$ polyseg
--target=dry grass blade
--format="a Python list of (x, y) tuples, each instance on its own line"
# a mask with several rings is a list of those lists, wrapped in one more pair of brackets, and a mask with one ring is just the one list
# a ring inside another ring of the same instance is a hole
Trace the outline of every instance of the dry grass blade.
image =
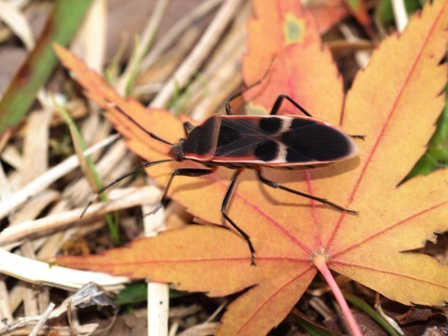
[(9, 2), (4, 1), (0, 1), (0, 16), (2, 21), (6, 23), (15, 34), (19, 37), (29, 51), (33, 48), (35, 43), (33, 33), (31, 28), (28, 22), (20, 11), (18, 11), (16, 7)]
[(120, 78), (116, 86), (117, 91), (122, 94), (126, 94), (129, 84), (135, 79), (135, 75), (138, 71), (139, 66), (143, 58), (150, 46), (153, 41), (157, 31), (163, 18), (167, 8), (170, 1), (168, 0), (160, 0), (156, 2), (154, 13), (153, 11), (152, 16), (144, 30), (136, 50), (133, 54), (129, 63), (125, 71)]
[(29, 335), (31, 336), (35, 336), (38, 335), (38, 334), (48, 319), (51, 313), (55, 306), (55, 304), (54, 303), (50, 303), (43, 315), (42, 314), (40, 319), (38, 323), (33, 329)]
[(219, 323), (215, 322), (209, 322), (201, 324), (200, 324), (190, 328), (181, 333), (178, 334), (178, 336), (205, 336), (215, 334), (218, 329), (219, 325)]
[(0, 254), (2, 262), (0, 265), (0, 272), (36, 285), (47, 285), (68, 290), (78, 289), (89, 282), (94, 282), (111, 291), (115, 291), (123, 288), (123, 284), (130, 281), (127, 277), (116, 277), (101, 273), (78, 271), (57, 266), (49, 267), (48, 263), (33, 260), (10, 253), (0, 249)]
[[(0, 246), (8, 249), (7, 245), (13, 244), (10, 248), (25, 239), (30, 239), (63, 229), (79, 221), (80, 215), (85, 206), (79, 208), (51, 215), (36, 220), (19, 222), (21, 223), (7, 228), (0, 233)], [(143, 203), (152, 204), (152, 208), (160, 202), (160, 191), (153, 186), (148, 186), (141, 188), (117, 189), (110, 191), (110, 201), (106, 203), (93, 204), (86, 213), (84, 219), (85, 222), (92, 217), (101, 215), (106, 213), (139, 205)]]
[(142, 62), (140, 70), (143, 71), (153, 65), (161, 56), (164, 51), (171, 45), (173, 40), (174, 40), (181, 34), (190, 26), (192, 22), (196, 20), (215, 8), (218, 5), (224, 1), (222, 0), (208, 0), (204, 1), (195, 8), (189, 13), (188, 13), (169, 30), (164, 37), (164, 39), (157, 44), (147, 55)]
[[(25, 202), (30, 197), (45, 189), (52, 183), (69, 172), (74, 169), (79, 165), (78, 159), (75, 154), (58, 165), (52, 168), (42, 175), (25, 186), (9, 198), (0, 203), (0, 219), (6, 216), (17, 207)], [(83, 155), (88, 155), (106, 146), (116, 140), (120, 136), (116, 135), (113, 135), (85, 151)]]
[(241, 5), (242, 1), (238, 0), (228, 0), (220, 8), (215, 18), (193, 50), (187, 58), (177, 70), (171, 78), (165, 85), (151, 103), (151, 106), (156, 107), (165, 107), (173, 95), (177, 84), (178, 86), (182, 87), (186, 84), (190, 77), (194, 74), (213, 48), (230, 21), (235, 15), (236, 12)]
[[(228, 32), (211, 56), (202, 73), (203, 81), (207, 83), (206, 93), (201, 87), (199, 83), (195, 82), (191, 89), (192, 94), (186, 111), (193, 110), (192, 117), (197, 120), (203, 120), (215, 112), (219, 113), (225, 100), (238, 90), (242, 81), (241, 73), (240, 58), (244, 51), (245, 45), (247, 19), (252, 9), (248, 2), (238, 14)], [(220, 69), (219, 73), (215, 69)]]

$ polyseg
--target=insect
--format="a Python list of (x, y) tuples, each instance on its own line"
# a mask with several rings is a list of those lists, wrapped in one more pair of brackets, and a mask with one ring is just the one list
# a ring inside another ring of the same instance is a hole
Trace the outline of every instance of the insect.
[[(237, 178), (245, 168), (256, 170), (259, 180), (265, 185), (320, 202), (338, 210), (356, 214), (357, 212), (343, 207), (328, 200), (291, 189), (268, 179), (262, 174), (262, 167), (267, 167), (292, 170), (301, 169), (312, 169), (329, 165), (339, 161), (351, 158), (358, 154), (359, 149), (352, 137), (340, 129), (324, 121), (315, 118), (289, 96), (282, 94), (275, 101), (269, 115), (259, 116), (234, 115), (230, 103), (245, 92), (260, 84), (268, 74), (269, 70), (255, 83), (233, 95), (225, 103), (226, 115), (213, 115), (195, 127), (189, 122), (184, 122), (185, 137), (173, 144), (146, 130), (117, 106), (113, 106), (154, 139), (171, 146), (168, 155), (171, 159), (149, 162), (133, 171), (122, 176), (98, 191), (97, 196), (118, 182), (142, 169), (166, 162), (190, 160), (203, 164), (205, 168), (181, 168), (173, 171), (166, 187), (160, 203), (151, 213), (144, 215), (154, 214), (165, 204), (170, 186), (176, 176), (200, 177), (211, 174), (220, 166), (236, 170), (221, 204), (221, 214), (247, 242), (251, 256), (251, 265), (255, 265), (255, 251), (249, 235), (242, 230), (229, 216), (226, 212), (236, 186)], [(305, 115), (277, 115), (285, 98)], [(85, 208), (81, 217), (93, 201), (93, 199)]]

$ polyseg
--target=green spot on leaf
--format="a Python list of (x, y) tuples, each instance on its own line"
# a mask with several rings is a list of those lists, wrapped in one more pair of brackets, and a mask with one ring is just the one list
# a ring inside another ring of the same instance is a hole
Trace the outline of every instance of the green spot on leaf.
[(289, 12), (290, 13), (286, 13), (284, 22), (283, 27), (285, 38), (285, 44), (287, 45), (304, 42), (303, 41), (305, 33), (305, 23), (304, 19), (297, 18), (293, 13)]
[(269, 113), (266, 108), (261, 105), (257, 104), (254, 104), (250, 102), (251, 103), (248, 103), (246, 107), (247, 113), (247, 114), (252, 115), (265, 115), (269, 114)]

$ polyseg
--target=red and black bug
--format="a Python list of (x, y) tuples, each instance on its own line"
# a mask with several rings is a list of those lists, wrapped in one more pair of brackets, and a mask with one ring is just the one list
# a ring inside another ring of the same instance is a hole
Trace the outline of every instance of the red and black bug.
[[(173, 144), (144, 129), (118, 107), (113, 106), (154, 139), (172, 146), (168, 153), (172, 159), (150, 162), (123, 176), (99, 190), (98, 195), (116, 183), (142, 169), (164, 162), (191, 160), (203, 164), (205, 168), (186, 168), (176, 169), (170, 177), (160, 203), (150, 214), (157, 212), (166, 201), (169, 189), (175, 176), (199, 177), (212, 174), (219, 165), (236, 171), (221, 204), (222, 215), (242, 236), (247, 241), (251, 255), (251, 264), (254, 265), (255, 250), (249, 236), (228, 215), (226, 211), (236, 186), (237, 178), (244, 169), (255, 169), (260, 181), (270, 187), (284, 190), (290, 193), (311, 199), (345, 212), (356, 213), (356, 211), (347, 209), (325, 199), (294, 190), (267, 179), (262, 173), (262, 167), (267, 167), (292, 170), (299, 169), (311, 169), (321, 167), (356, 156), (359, 150), (352, 137), (340, 129), (324, 121), (315, 118), (289, 96), (283, 94), (278, 96), (269, 115), (263, 116), (254, 116), (234, 115), (230, 106), (231, 101), (262, 82), (268, 72), (259, 81), (230, 97), (225, 104), (226, 115), (214, 115), (195, 127), (187, 121), (184, 125), (186, 137)], [(305, 115), (276, 115), (285, 98)], [(83, 214), (92, 202), (84, 210)]]

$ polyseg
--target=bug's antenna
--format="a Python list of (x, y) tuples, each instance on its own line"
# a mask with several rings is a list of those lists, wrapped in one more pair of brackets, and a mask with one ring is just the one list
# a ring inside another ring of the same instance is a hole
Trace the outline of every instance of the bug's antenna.
[(241, 94), (261, 84), (266, 78), (271, 70), (273, 64), (275, 60), (276, 56), (274, 55), (271, 59), (271, 60), (267, 69), (262, 77), (254, 83), (245, 88), (241, 91), (239, 93)]
[(175, 161), (172, 159), (164, 159), (166, 160), (161, 160), (157, 161), (149, 162), (121, 176), (112, 182), (98, 190), (94, 197), (90, 200), (82, 212), (80, 216), (80, 220), (82, 218), (92, 203), (96, 200), (98, 196), (111, 187), (126, 178), (133, 175), (142, 170), (157, 164)]
[(108, 105), (114, 108), (131, 121), (143, 131), (154, 139), (172, 146), (175, 145), (165, 140), (150, 132), (145, 129), (130, 116), (123, 111), (118, 105), (112, 102), (108, 101), (107, 100)]

